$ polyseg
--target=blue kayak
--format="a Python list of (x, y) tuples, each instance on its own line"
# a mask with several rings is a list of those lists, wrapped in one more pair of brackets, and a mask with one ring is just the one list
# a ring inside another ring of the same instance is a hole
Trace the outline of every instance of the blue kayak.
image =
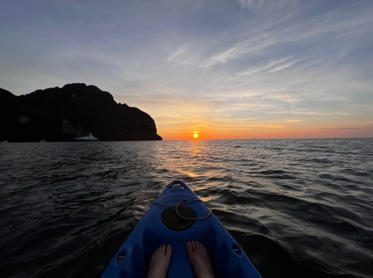
[(215, 272), (215, 277), (237, 277), (262, 278), (260, 274), (241, 248), (206, 206), (184, 182), (174, 181), (168, 185), (154, 202), (109, 263), (101, 277), (102, 278), (145, 277), (152, 254), (158, 247), (164, 244), (172, 246), (172, 255), (167, 278), (193, 278), (194, 274), (187, 254), (186, 245), (188, 241), (197, 241), (205, 245)]

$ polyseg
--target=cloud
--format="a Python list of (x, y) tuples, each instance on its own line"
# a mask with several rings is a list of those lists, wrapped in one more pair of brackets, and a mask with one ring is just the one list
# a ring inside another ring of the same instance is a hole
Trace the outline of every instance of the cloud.
[(257, 6), (259, 6), (263, 5), (264, 0), (238, 0), (238, 2), (240, 5), (242, 9), (249, 9), (249, 10)]
[(302, 60), (300, 59), (295, 59), (291, 56), (289, 57), (285, 57), (274, 61), (270, 61), (270, 62), (257, 68), (253, 68), (246, 70), (243, 72), (237, 74), (237, 79), (240, 78), (249, 76), (260, 73), (267, 72), (267, 73), (279, 71), (285, 69), (294, 65), (300, 61)]
[(303, 59), (295, 59), (297, 60), (288, 61), (287, 63), (283, 63), (269, 70), (268, 73), (274, 72), (278, 71), (283, 70), (292, 66), (296, 64)]
[(340, 130), (344, 131), (345, 130), (363, 130), (362, 128), (352, 127), (343, 127), (339, 128), (329, 127), (323, 127), (318, 129), (325, 130), (336, 131)]

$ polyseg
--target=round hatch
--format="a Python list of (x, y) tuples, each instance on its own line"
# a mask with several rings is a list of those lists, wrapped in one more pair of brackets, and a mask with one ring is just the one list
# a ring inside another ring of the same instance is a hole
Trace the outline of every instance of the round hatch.
[[(161, 218), (162, 223), (169, 229), (178, 231), (185, 230), (189, 228), (194, 224), (196, 220), (189, 220), (190, 218), (192, 219), (196, 218), (196, 214), (192, 209), (185, 207), (178, 207), (176, 213), (175, 208), (176, 207), (172, 207), (167, 209), (162, 213)], [(178, 216), (179, 213), (182, 217)], [(187, 219), (184, 218), (189, 218)]]

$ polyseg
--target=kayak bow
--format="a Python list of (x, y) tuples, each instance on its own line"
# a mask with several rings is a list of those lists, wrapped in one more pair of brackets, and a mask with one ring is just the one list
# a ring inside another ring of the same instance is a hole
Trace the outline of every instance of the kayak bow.
[(186, 184), (180, 181), (173, 181), (168, 185), (154, 202), (109, 263), (101, 277), (101, 278), (138, 277), (146, 277), (147, 270), (152, 253), (160, 246), (164, 244), (172, 246), (172, 255), (167, 277), (173, 278), (177, 277), (184, 278), (195, 277), (190, 263), (186, 249), (187, 242), (192, 240), (200, 242), (205, 245), (215, 272), (215, 277), (243, 277), (258, 278), (262, 277), (242, 249), (205, 205)]

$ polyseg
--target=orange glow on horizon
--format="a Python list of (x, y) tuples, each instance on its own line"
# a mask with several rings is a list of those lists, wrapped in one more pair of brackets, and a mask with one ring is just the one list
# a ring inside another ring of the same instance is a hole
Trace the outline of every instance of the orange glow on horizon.
[(352, 137), (357, 138), (364, 138), (371, 137), (370, 134), (363, 134), (365, 133), (357, 134), (356, 132), (337, 128), (325, 128), (311, 125), (300, 127), (294, 127), (286, 126), (274, 128), (272, 127), (250, 127), (246, 128), (231, 126), (224, 126), (221, 125), (217, 126), (210, 126), (204, 130), (197, 132), (186, 131), (187, 127), (185, 128), (182, 127), (170, 130), (170, 129), (163, 130), (159, 129), (158, 134), (165, 140), (232, 140), (239, 139), (237, 140), (252, 139), (287, 139), (310, 138), (348, 138)]

